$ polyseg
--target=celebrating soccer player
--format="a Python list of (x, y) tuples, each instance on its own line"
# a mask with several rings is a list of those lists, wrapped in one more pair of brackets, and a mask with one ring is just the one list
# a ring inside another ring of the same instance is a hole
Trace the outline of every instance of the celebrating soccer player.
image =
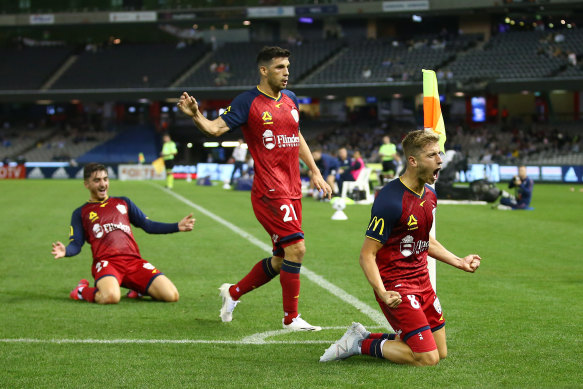
[(83, 278), (69, 296), (73, 299), (104, 304), (114, 304), (120, 301), (120, 286), (130, 289), (134, 295), (148, 295), (157, 300), (168, 302), (178, 302), (179, 294), (174, 284), (154, 266), (142, 258), (137, 244), (134, 239), (130, 223), (152, 234), (162, 234), (193, 230), (195, 220), (190, 214), (177, 223), (162, 223), (149, 220), (139, 208), (126, 197), (108, 197), (109, 183), (107, 169), (103, 164), (89, 163), (84, 168), (84, 184), (90, 194), (89, 201), (74, 211), (72, 216), (69, 243), (66, 247), (59, 241), (52, 244), (52, 253), (55, 259), (77, 255), (86, 241), (91, 245), (93, 257), (92, 274), (95, 280), (95, 287), (89, 287), (89, 282)]
[(447, 356), (445, 321), (440, 303), (430, 282), (427, 266), (427, 255), (467, 272), (474, 272), (479, 267), (481, 258), (474, 254), (461, 258), (446, 250), (430, 233), (436, 209), (437, 199), (434, 191), (428, 184), (435, 184), (442, 163), (438, 142), (439, 136), (430, 131), (420, 130), (411, 132), (402, 141), (407, 167), (406, 172), (399, 178), (388, 183), (379, 193), (372, 207), (371, 218), (360, 254), (360, 265), (373, 289), (378, 303), (396, 334), (370, 333), (359, 323), (353, 323), (340, 340), (330, 346), (320, 358), (321, 362), (344, 359), (354, 355), (364, 354), (387, 359), (395, 363), (421, 366), (434, 365)]
[(223, 114), (213, 121), (206, 119), (200, 111), (196, 99), (185, 92), (180, 98), (178, 105), (182, 112), (191, 117), (199, 130), (208, 135), (219, 136), (238, 127), (242, 128), (244, 137), (254, 161), (255, 174), (251, 196), (252, 207), (257, 218), (270, 236), (273, 246), (273, 255), (258, 262), (247, 275), (236, 284), (223, 284), (219, 289), (223, 301), (220, 316), (223, 322), (232, 321), (232, 313), (241, 296), (266, 283), (279, 274), (282, 290), (284, 315), (283, 327), (293, 330), (316, 331), (322, 329), (306, 322), (298, 312), (298, 300), (300, 292), (300, 270), (305, 251), (304, 234), (301, 228), (301, 186), (298, 157), (304, 161), (312, 173), (311, 177), (314, 187), (330, 198), (332, 190), (323, 178), (299, 129), (299, 108), (295, 94), (285, 89), (289, 79), (290, 51), (277, 47), (264, 47), (257, 56), (257, 63), (260, 76), (259, 86), (237, 96)]

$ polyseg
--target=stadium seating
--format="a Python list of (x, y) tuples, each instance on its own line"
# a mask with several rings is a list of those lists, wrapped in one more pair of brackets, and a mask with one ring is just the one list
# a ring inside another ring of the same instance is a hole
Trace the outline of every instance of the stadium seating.
[(167, 87), (178, 77), (204, 55), (208, 47), (203, 44), (196, 44), (179, 49), (173, 44), (120, 44), (93, 51), (84, 51), (77, 60), (55, 83), (51, 89), (82, 89), (105, 88), (152, 88)]
[(136, 125), (127, 127), (118, 132), (115, 137), (99, 145), (78, 158), (76, 162), (83, 163), (98, 161), (102, 163), (134, 163), (138, 162), (138, 155), (143, 152), (146, 162), (150, 163), (159, 156), (160, 147), (160, 138), (153, 128), (143, 125)]
[(66, 161), (75, 160), (95, 147), (104, 142), (114, 137), (116, 133), (108, 132), (84, 132), (82, 136), (78, 135), (64, 136), (61, 132), (57, 132), (52, 136), (41, 143), (36, 147), (23, 154), (23, 156), (27, 162), (60, 161)]
[[(299, 45), (290, 44), (286, 42), (280, 43), (251, 42), (247, 43), (227, 43), (218, 49), (189, 77), (180, 84), (185, 87), (202, 86), (252, 86), (257, 84), (259, 80), (256, 65), (256, 55), (262, 47), (267, 45), (271, 46), (276, 45), (289, 49), (292, 53), (290, 71), (290, 85), (298, 82), (324, 61), (331, 56), (342, 46), (342, 41), (322, 41), (306, 42)], [(229, 67), (223, 72), (211, 71), (211, 63), (219, 66), (223, 64)]]
[[(581, 65), (575, 66), (569, 64), (567, 54), (574, 53), (580, 59), (583, 55), (583, 30), (562, 30), (557, 42), (557, 33), (546, 31), (523, 31), (498, 34), (487, 42), (479, 44), (483, 36), (476, 34), (461, 35), (444, 39), (430, 35), (419, 35), (406, 42), (389, 39), (373, 39), (355, 38), (307, 41), (294, 43), (282, 42), (246, 42), (226, 43), (212, 52), (207, 44), (199, 43), (180, 48), (173, 44), (118, 44), (98, 49), (94, 47), (77, 54), (67, 47), (29, 47), (22, 49), (0, 49), (3, 60), (0, 66), (0, 89), (38, 89), (53, 75), (68, 58), (74, 58), (71, 64), (49, 89), (150, 88), (161, 88), (170, 86), (175, 82), (184, 87), (251, 86), (258, 82), (254, 55), (265, 45), (279, 45), (292, 51), (290, 86), (301, 84), (341, 84), (403, 82), (419, 81), (422, 76), (418, 69), (426, 68), (444, 71), (450, 80), (462, 82), (546, 78), (580, 78), (583, 72)], [(44, 66), (29, 66), (40, 62)]]
[[(553, 41), (549, 42), (550, 33), (546, 31), (525, 31), (519, 32), (502, 33), (494, 37), (483, 47), (458, 56), (450, 66), (456, 80), (465, 81), (495, 80), (508, 79), (526, 79), (552, 77), (558, 74), (567, 64), (567, 59), (558, 53)], [(571, 40), (572, 45), (576, 45), (575, 41)], [(578, 49), (583, 50), (583, 45)]]
[(72, 53), (72, 48), (68, 47), (24, 47), (22, 48), (0, 48), (0, 59), (0, 89), (7, 90), (38, 90)]
[[(426, 37), (421, 36), (410, 42), (406, 43), (383, 39), (355, 40), (350, 41), (346, 49), (330, 65), (316, 73), (306, 81), (317, 84), (344, 83), (372, 83), (400, 81), (418, 81), (422, 77), (420, 69), (440, 69), (455, 57), (456, 52), (465, 50), (473, 45), (479, 39), (481, 35), (469, 35), (446, 41), (433, 41)], [(370, 75), (364, 75), (365, 70), (370, 70)]]
[(59, 131), (55, 128), (37, 129), (15, 128), (0, 129), (0, 138), (2, 142), (0, 144), (0, 160), (9, 159), (15, 159), (23, 155), (28, 150), (43, 142)]

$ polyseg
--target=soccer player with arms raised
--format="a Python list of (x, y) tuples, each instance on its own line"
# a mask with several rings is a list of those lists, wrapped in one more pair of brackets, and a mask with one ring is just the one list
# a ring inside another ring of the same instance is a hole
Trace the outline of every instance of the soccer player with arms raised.
[(332, 190), (323, 178), (299, 129), (299, 108), (295, 93), (286, 90), (289, 75), (290, 51), (277, 47), (264, 47), (257, 56), (257, 63), (261, 81), (258, 86), (237, 96), (223, 114), (211, 122), (199, 111), (196, 99), (185, 92), (180, 98), (178, 105), (182, 112), (191, 117), (199, 130), (206, 134), (217, 137), (238, 127), (242, 128), (244, 137), (254, 161), (255, 174), (251, 196), (254, 213), (271, 238), (273, 246), (273, 255), (258, 262), (247, 275), (236, 284), (224, 284), (219, 288), (223, 303), (219, 314), (223, 322), (231, 322), (232, 313), (241, 296), (266, 283), (279, 274), (282, 290), (284, 315), (283, 327), (291, 330), (316, 331), (322, 328), (307, 323), (298, 312), (298, 300), (300, 292), (300, 270), (305, 251), (304, 234), (301, 228), (302, 214), (299, 157), (304, 161), (312, 173), (313, 186), (330, 198)]
[(82, 279), (70, 295), (73, 300), (84, 300), (101, 304), (117, 304), (120, 300), (120, 286), (127, 288), (141, 295), (148, 295), (156, 300), (168, 302), (178, 302), (179, 295), (175, 286), (170, 280), (151, 264), (142, 258), (131, 229), (130, 223), (152, 234), (163, 234), (192, 230), (195, 221), (190, 214), (177, 223), (162, 223), (149, 220), (137, 206), (128, 197), (112, 197), (108, 196), (109, 184), (107, 169), (103, 164), (89, 163), (84, 168), (84, 184), (90, 194), (89, 201), (74, 211), (72, 217), (68, 247), (58, 241), (52, 244), (52, 253), (55, 259), (78, 255), (85, 241), (91, 245), (93, 257), (92, 274), (95, 280), (95, 287), (89, 287), (88, 280)]
[(447, 356), (445, 321), (439, 301), (430, 282), (427, 264), (427, 255), (472, 274), (479, 267), (481, 258), (474, 254), (461, 258), (448, 251), (430, 233), (437, 204), (435, 192), (428, 184), (435, 184), (442, 162), (438, 142), (439, 136), (430, 131), (420, 130), (411, 132), (402, 141), (407, 167), (405, 173), (399, 178), (388, 183), (379, 193), (372, 207), (371, 218), (360, 254), (360, 264), (367, 279), (373, 288), (378, 303), (396, 334), (370, 333), (359, 323), (353, 323), (340, 340), (330, 346), (321, 357), (320, 362), (344, 359), (354, 355), (364, 354), (387, 359), (395, 363), (422, 366), (434, 365)]

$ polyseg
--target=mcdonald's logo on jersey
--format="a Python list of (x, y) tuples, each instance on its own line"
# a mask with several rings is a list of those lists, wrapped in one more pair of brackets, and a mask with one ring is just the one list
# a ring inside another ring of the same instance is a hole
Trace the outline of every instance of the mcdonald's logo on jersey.
[(266, 125), (269, 124), (273, 124), (272, 114), (270, 112), (266, 111), (262, 113), (262, 119), (264, 123), (262, 124)]
[(379, 234), (380, 235), (382, 235), (384, 230), (384, 220), (383, 218), (379, 218), (376, 216), (374, 216), (371, 221), (368, 227), (368, 228), (370, 231), (372, 226), (372, 231), (376, 232), (377, 229), (380, 225)]
[(414, 215), (410, 215), (407, 224), (409, 228), (407, 229), (409, 230), (414, 230), (418, 228), (418, 222)]

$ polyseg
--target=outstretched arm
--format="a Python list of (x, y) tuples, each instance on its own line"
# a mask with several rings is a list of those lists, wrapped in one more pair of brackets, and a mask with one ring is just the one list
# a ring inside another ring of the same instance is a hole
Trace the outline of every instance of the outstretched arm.
[(164, 223), (151, 220), (142, 212), (140, 208), (127, 197), (119, 197), (124, 200), (128, 206), (128, 213), (130, 222), (135, 226), (141, 228), (146, 232), (150, 234), (163, 234), (174, 233), (180, 231), (179, 227), (179, 223)]
[(229, 131), (229, 128), (221, 116), (212, 121), (206, 118), (198, 109), (198, 103), (195, 98), (191, 96), (185, 91), (181, 96), (177, 105), (182, 112), (193, 119), (194, 123), (201, 132), (211, 136), (217, 137)]
[(324, 195), (330, 199), (332, 194), (332, 190), (329, 184), (325, 180), (322, 175), (314, 160), (309, 148), (303, 136), (300, 131), (299, 135), (300, 141), (299, 156), (303, 162), (307, 165), (311, 173), (311, 179), (313, 184), (316, 189), (324, 192)]
[(66, 252), (66, 248), (62, 242), (58, 241), (52, 243), (52, 249), (51, 253), (54, 257), (54, 259), (58, 259), (64, 257), (65, 257)]
[(382, 281), (376, 262), (376, 254), (382, 246), (380, 242), (366, 237), (361, 250), (359, 263), (368, 281), (379, 298), (390, 308), (397, 308), (402, 301), (400, 294), (394, 291), (387, 291)]
[(188, 231), (192, 231), (195, 223), (196, 219), (192, 217), (192, 213), (190, 213), (190, 214), (183, 218), (178, 224), (179, 231), (184, 232)]
[(449, 251), (439, 242), (435, 238), (430, 236), (428, 254), (432, 257), (440, 261), (448, 264), (457, 268), (471, 273), (475, 272), (480, 265), (481, 257), (476, 254), (471, 254), (465, 257), (461, 258), (455, 255)]

